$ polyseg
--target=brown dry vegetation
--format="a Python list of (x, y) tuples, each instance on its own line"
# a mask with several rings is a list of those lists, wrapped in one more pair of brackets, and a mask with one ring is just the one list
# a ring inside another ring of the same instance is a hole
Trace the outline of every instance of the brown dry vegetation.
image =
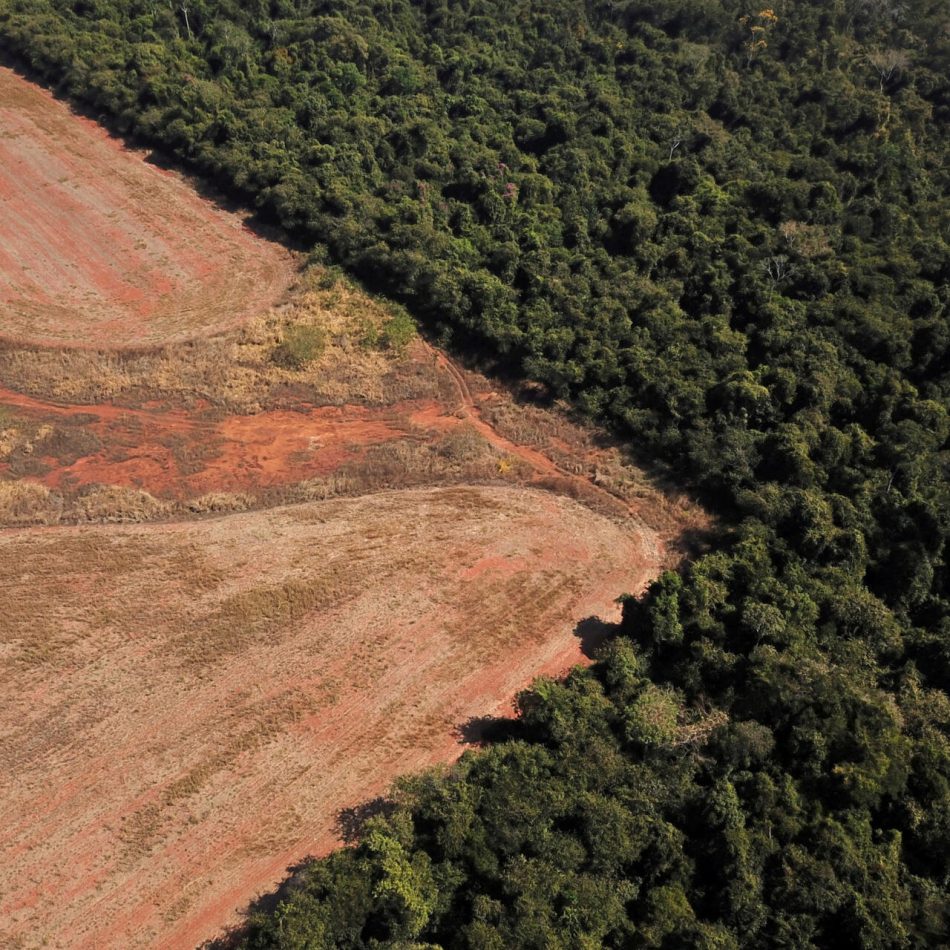
[(0, 911), (6, 943), (70, 947), (191, 946), (218, 931), (256, 893), (277, 883), (288, 864), (336, 844), (335, 814), (385, 790), (393, 775), (453, 758), (462, 749), (453, 734), (468, 718), (505, 712), (513, 692), (541, 671), (555, 673), (583, 658), (572, 627), (589, 614), (612, 619), (616, 594), (642, 585), (658, 568), (656, 538), (625, 529), (567, 499), (521, 488), (459, 488), (393, 492), (176, 524), (18, 530), (0, 534), (0, 608), (5, 619), (0, 646)]
[[(184, 409), (209, 406), (231, 414), (248, 414), (302, 404), (321, 406), (357, 403), (375, 407), (410, 399), (434, 399), (444, 394), (425, 361), (418, 360), (416, 350), (395, 351), (378, 344), (393, 309), (356, 289), (330, 271), (312, 267), (302, 272), (293, 296), (286, 303), (248, 318), (232, 332), (136, 350), (35, 347), (9, 341), (0, 345), (0, 378), (9, 389), (55, 404), (111, 404), (128, 408), (149, 407), (160, 401), (163, 406)], [(301, 370), (282, 366), (273, 357), (289, 330), (301, 327), (317, 328), (326, 338), (322, 354)]]

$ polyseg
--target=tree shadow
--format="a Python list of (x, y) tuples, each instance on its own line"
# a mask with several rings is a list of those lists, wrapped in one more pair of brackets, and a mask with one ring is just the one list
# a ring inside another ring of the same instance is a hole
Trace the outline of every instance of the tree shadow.
[(601, 649), (605, 643), (620, 632), (621, 627), (620, 623), (609, 623), (596, 616), (589, 616), (578, 623), (574, 630), (574, 634), (579, 640), (582, 654), (588, 659), (595, 660), (599, 658)]
[(318, 860), (309, 855), (301, 861), (287, 868), (288, 875), (273, 891), (260, 895), (247, 905), (241, 912), (244, 921), (236, 924), (214, 938), (203, 942), (197, 950), (236, 950), (248, 933), (249, 920), (258, 915), (272, 915), (280, 903), (304, 886), (307, 869)]
[(508, 741), (516, 737), (518, 730), (518, 720), (510, 717), (488, 716), (472, 717), (456, 727), (455, 732), (460, 744), (477, 746)]
[(122, 141), (145, 151), (143, 159), (146, 163), (184, 178), (192, 190), (219, 209), (241, 218), (242, 226), (261, 239), (284, 246), (299, 253), (311, 251), (314, 243), (292, 233), (254, 205), (253, 196), (236, 190), (229, 191), (213, 180), (201, 169), (196, 167), (185, 157), (178, 157), (165, 151), (153, 141), (135, 133), (123, 134), (110, 127), (110, 134), (119, 137)]
[(336, 824), (338, 833), (346, 845), (353, 845), (358, 843), (364, 832), (366, 823), (371, 819), (377, 817), (389, 817), (394, 811), (397, 805), (392, 800), (378, 795), (378, 797), (341, 810), (337, 814)]
[(670, 549), (689, 561), (694, 560), (711, 549), (714, 545), (718, 530), (717, 525), (713, 525), (708, 528), (689, 528), (682, 530), (678, 536), (670, 542)]
[[(274, 890), (258, 896), (241, 911), (242, 921), (229, 928), (214, 938), (201, 944), (198, 950), (235, 950), (248, 935), (251, 919), (261, 915), (271, 916), (282, 901), (286, 900), (305, 885), (308, 869), (320, 859), (308, 856), (299, 862), (287, 868), (287, 876)], [(380, 796), (341, 810), (336, 815), (336, 830), (346, 847), (358, 844), (364, 833), (366, 824), (370, 819), (381, 816), (388, 817), (395, 811), (396, 803), (390, 799)]]

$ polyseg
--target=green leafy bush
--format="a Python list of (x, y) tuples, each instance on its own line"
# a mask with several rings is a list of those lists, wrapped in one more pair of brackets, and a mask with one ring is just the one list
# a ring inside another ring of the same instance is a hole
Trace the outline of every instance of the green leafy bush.
[(286, 330), (281, 341), (274, 349), (272, 357), (277, 364), (288, 369), (300, 370), (316, 360), (323, 354), (326, 344), (326, 335), (324, 329), (310, 325), (296, 325)]
[(393, 315), (383, 324), (380, 335), (383, 343), (388, 348), (398, 352), (404, 350), (415, 337), (417, 332), (415, 323), (409, 314), (403, 308), (395, 308)]

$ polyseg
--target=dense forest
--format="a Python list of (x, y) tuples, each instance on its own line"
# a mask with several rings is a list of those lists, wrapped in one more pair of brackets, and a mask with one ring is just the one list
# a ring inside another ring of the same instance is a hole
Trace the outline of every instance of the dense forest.
[(327, 259), (404, 304), (446, 345), (536, 382), (605, 424), (702, 496), (724, 524), (715, 548), (625, 604), (623, 629), (596, 666), (522, 694), (520, 720), (497, 742), (444, 773), (405, 779), (390, 811), (367, 822), (360, 843), (313, 865), (277, 911), (254, 920), (247, 947), (665, 948), (946, 946), (950, 941), (950, 449), (950, 7), (945, 0), (784, 0), (771, 9), (721, 0), (0, 0), (0, 42), (66, 94), (219, 183)]

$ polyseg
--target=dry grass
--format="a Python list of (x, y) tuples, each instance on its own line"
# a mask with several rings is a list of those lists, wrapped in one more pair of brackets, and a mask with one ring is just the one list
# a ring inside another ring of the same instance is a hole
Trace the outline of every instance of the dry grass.
[(202, 616), (199, 623), (193, 623), (177, 642), (179, 652), (188, 662), (205, 665), (220, 663), (254, 642), (264, 643), (268, 637), (277, 634), (283, 627), (300, 622), (305, 616), (319, 610), (324, 612), (357, 592), (370, 578), (363, 576), (357, 564), (331, 565), (316, 578), (291, 578), (272, 585), (261, 585), (240, 590), (226, 597), (210, 615)]
[(19, 526), (57, 523), (60, 519), (62, 500), (61, 496), (54, 495), (44, 486), (36, 483), (20, 481), (0, 481), (0, 524), (11, 526)]
[(257, 506), (257, 499), (253, 495), (244, 493), (212, 492), (188, 501), (186, 507), (188, 512), (196, 514), (221, 514), (245, 511)]
[(43, 526), (90, 523), (106, 524), (135, 523), (165, 519), (186, 511), (215, 511), (207, 499), (200, 499), (185, 506), (162, 501), (141, 490), (118, 486), (97, 486), (68, 496), (31, 481), (0, 481), (0, 525), (10, 527)]
[[(210, 405), (232, 413), (250, 413), (296, 401), (319, 405), (385, 405), (407, 399), (435, 398), (439, 390), (433, 374), (419, 364), (413, 346), (399, 352), (363, 342), (370, 336), (380, 339), (380, 331), (393, 316), (391, 309), (325, 269), (313, 268), (302, 275), (299, 287), (290, 302), (246, 322), (238, 329), (223, 335), (139, 351), (71, 350), (19, 346), (8, 343), (0, 345), (0, 378), (12, 389), (59, 403), (90, 404), (107, 402), (135, 407), (159, 398), (166, 404), (187, 406)], [(326, 343), (318, 358), (301, 367), (285, 366), (274, 358), (288, 334), (302, 327), (318, 330)]]
[(71, 499), (69, 509), (63, 512), (70, 523), (137, 523), (165, 518), (172, 512), (172, 506), (168, 503), (157, 500), (146, 492), (129, 488), (114, 486), (105, 486), (87, 491)]
[[(154, 520), (178, 520), (201, 515), (219, 515), (273, 506), (355, 496), (386, 490), (437, 485), (490, 484), (496, 483), (517, 484), (530, 478), (530, 470), (518, 459), (510, 460), (474, 431), (462, 428), (425, 442), (417, 438), (405, 438), (367, 447), (359, 456), (328, 475), (272, 488), (261, 487), (255, 492), (213, 492), (182, 500), (161, 500), (140, 489), (113, 486), (89, 487), (76, 492), (53, 490), (31, 481), (0, 481), (0, 525), (15, 526), (65, 525), (91, 523), (138, 523)], [(538, 485), (557, 492), (557, 485)]]

